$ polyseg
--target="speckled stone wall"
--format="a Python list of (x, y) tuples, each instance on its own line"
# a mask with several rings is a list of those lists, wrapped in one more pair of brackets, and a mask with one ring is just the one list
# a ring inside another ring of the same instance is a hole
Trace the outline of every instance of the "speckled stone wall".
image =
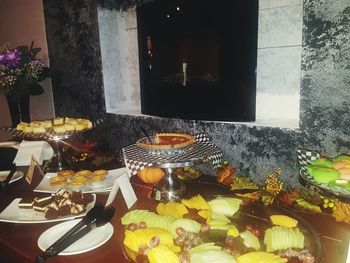
[(350, 2), (347, 0), (330, 1), (326, 0), (304, 0), (304, 37), (303, 41), (304, 51), (302, 66), (301, 113), (301, 121), (300, 126), (303, 133), (301, 139), (301, 143), (307, 147), (318, 150), (326, 155), (333, 156), (341, 152), (350, 153), (350, 47)]
[(69, 0), (58, 1), (54, 0), (43, 0), (50, 63), (50, 67), (52, 71), (52, 81), (55, 111), (56, 116), (84, 116), (95, 119), (99, 118), (105, 114), (105, 107), (103, 91), (102, 70), (97, 19), (97, 10), (96, 1), (90, 0), (87, 1)]
[[(161, 131), (206, 132), (223, 151), (225, 158), (238, 167), (241, 175), (251, 176), (256, 182), (263, 182), (267, 173), (280, 166), (283, 170), (282, 179), (289, 186), (298, 186), (298, 167), (296, 153), (297, 148), (305, 148), (315, 150), (327, 156), (334, 156), (341, 153), (350, 153), (350, 116), (349, 111), (350, 105), (350, 42), (348, 38), (350, 34), (350, 4), (348, 0), (331, 1), (327, 0), (304, 0), (303, 42), (300, 117), (300, 129), (285, 129), (233, 124), (229, 123), (190, 121), (143, 116), (115, 115), (109, 114), (104, 126), (98, 129), (99, 133), (95, 135), (97, 140), (108, 147), (112, 151), (119, 151), (123, 146), (134, 143), (136, 139), (143, 136), (138, 127), (143, 126), (151, 132)], [(73, 103), (71, 111), (81, 113), (80, 103), (85, 103), (84, 99), (79, 99), (76, 107)], [(87, 93), (101, 93), (100, 88), (90, 84)], [(82, 49), (87, 43), (81, 43)], [(56, 99), (64, 103), (61, 97)], [(49, 37), (55, 35), (48, 32)], [(94, 103), (91, 107), (99, 107)], [(56, 93), (55, 96), (62, 96)], [(68, 80), (67, 85), (71, 84)]]

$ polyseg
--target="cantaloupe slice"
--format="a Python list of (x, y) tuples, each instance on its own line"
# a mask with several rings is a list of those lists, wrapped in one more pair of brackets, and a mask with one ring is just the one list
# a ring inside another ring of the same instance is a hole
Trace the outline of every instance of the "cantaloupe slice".
[(271, 215), (270, 218), (273, 224), (276, 225), (282, 226), (290, 228), (296, 227), (298, 225), (298, 221), (295, 219), (285, 215)]

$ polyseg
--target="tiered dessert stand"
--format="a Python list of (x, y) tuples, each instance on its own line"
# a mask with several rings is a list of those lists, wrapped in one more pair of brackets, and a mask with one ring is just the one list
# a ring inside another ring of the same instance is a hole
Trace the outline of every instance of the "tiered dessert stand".
[(54, 154), (50, 160), (45, 163), (44, 168), (44, 172), (55, 172), (67, 169), (69, 168), (69, 163), (64, 157), (64, 145), (70, 145), (67, 140), (75, 136), (80, 135), (86, 132), (91, 130), (103, 122), (103, 120), (99, 120), (92, 124), (92, 128), (85, 129), (81, 131), (73, 131), (62, 133), (54, 133), (53, 129), (49, 129), (44, 133), (41, 134), (27, 133), (20, 131), (15, 128), (6, 128), (2, 127), (1, 129), (5, 131), (9, 132), (15, 137), (27, 140), (36, 141), (43, 140), (49, 143), (53, 150)]
[[(186, 186), (184, 182), (178, 179), (177, 175), (174, 172), (176, 168), (191, 166), (211, 161), (215, 167), (217, 165), (221, 162), (222, 153), (218, 147), (214, 144), (203, 134), (196, 135), (196, 141), (191, 145), (186, 147), (180, 148), (159, 149), (155, 150), (144, 149), (135, 144), (123, 148), (124, 157), (126, 165), (132, 175), (136, 175), (141, 170), (147, 167), (153, 166), (163, 168), (165, 171), (165, 175), (158, 184), (155, 185), (152, 192), (152, 197), (157, 200), (167, 201), (172, 200), (179, 200), (184, 197), (186, 190)], [(141, 140), (146, 140), (146, 138), (142, 138)]]

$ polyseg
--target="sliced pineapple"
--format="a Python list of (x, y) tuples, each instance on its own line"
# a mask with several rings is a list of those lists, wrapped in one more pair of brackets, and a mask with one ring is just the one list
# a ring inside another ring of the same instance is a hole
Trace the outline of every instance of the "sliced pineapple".
[(184, 204), (176, 202), (169, 202), (167, 203), (159, 203), (156, 208), (157, 213), (160, 215), (166, 215), (173, 216), (177, 218), (183, 218), (183, 214), (184, 215), (188, 213), (188, 210)]
[(206, 210), (210, 209), (210, 207), (209, 205), (203, 197), (199, 194), (189, 199), (182, 199), (181, 201), (186, 207), (199, 210)]

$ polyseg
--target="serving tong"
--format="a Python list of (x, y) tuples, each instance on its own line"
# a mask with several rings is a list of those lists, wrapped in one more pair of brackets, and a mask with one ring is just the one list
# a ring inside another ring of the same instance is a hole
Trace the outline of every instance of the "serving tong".
[(114, 215), (115, 211), (114, 207), (109, 207), (105, 209), (103, 205), (97, 205), (90, 210), (89, 210), (85, 216), (75, 225), (72, 228), (56, 241), (41, 254), (37, 258), (35, 262), (37, 263), (41, 263), (45, 262), (48, 258), (53, 257), (57, 255), (72, 244), (87, 234), (96, 227), (100, 227), (104, 225), (110, 221)]
[(10, 172), (4, 181), (1, 182), (0, 185), (2, 189), (6, 189), (6, 188), (9, 184), (11, 180), (17, 169), (16, 165), (15, 164), (14, 162), (11, 166), (11, 168)]

